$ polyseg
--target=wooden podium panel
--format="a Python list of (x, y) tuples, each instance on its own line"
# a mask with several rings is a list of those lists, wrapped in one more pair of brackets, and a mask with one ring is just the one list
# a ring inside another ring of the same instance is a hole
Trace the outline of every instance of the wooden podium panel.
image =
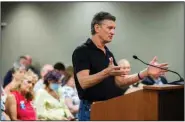
[(164, 120), (184, 120), (184, 86), (182, 85), (169, 85), (161, 86), (153, 85), (151, 86), (144, 86), (143, 89), (134, 92), (105, 101), (96, 102), (91, 105), (91, 120), (107, 120), (105, 121), (112, 120)]

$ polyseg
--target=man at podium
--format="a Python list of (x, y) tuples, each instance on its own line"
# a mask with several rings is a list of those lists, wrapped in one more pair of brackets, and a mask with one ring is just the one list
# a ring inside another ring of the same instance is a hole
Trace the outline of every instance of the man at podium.
[[(117, 64), (113, 54), (108, 48), (106, 44), (112, 41), (114, 35), (115, 35), (116, 22), (116, 17), (107, 12), (98, 12), (93, 18), (91, 24), (91, 31), (92, 37), (88, 39), (85, 43), (75, 49), (72, 56), (72, 60), (74, 69), (74, 74), (75, 82), (79, 97), (81, 99), (79, 111), (79, 120), (90, 120), (90, 107), (93, 101), (101, 101), (110, 99), (124, 94), (125, 91), (121, 87), (127, 86), (137, 82), (147, 76), (159, 74), (166, 71), (150, 66), (140, 72), (139, 73), (125, 76), (124, 73)], [(157, 64), (156, 66), (163, 68), (167, 68), (167, 63)], [(149, 63), (155, 65), (154, 63), (157, 62), (157, 58), (155, 56), (154, 59)]]

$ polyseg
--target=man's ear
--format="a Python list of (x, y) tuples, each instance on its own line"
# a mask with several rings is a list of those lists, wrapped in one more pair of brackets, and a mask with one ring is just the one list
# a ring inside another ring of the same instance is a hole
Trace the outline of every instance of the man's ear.
[(99, 24), (95, 24), (94, 26), (95, 32), (99, 32), (100, 30), (100, 25)]

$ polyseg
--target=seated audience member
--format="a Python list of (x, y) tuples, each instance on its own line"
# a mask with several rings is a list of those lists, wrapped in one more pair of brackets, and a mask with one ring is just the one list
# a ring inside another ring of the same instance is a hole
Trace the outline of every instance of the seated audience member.
[[(1, 102), (4, 104), (6, 100), (7, 96), (6, 92), (5, 91), (1, 85)], [(5, 107), (4, 105), (3, 109), (4, 107)], [(1, 103), (1, 105), (2, 105), (2, 104)], [(1, 108), (2, 110), (2, 107)], [(4, 109), (4, 110), (5, 110), (6, 109)]]
[(35, 84), (34, 88), (34, 92), (38, 91), (39, 89), (44, 88), (44, 77), (48, 72), (53, 70), (53, 66), (49, 64), (46, 64), (46, 66), (45, 64), (41, 70), (41, 79), (39, 79), (39, 81)]
[(66, 69), (64, 64), (60, 62), (58, 62), (54, 65), (54, 69), (59, 72), (60, 72), (61, 76), (61, 81), (60, 79), (61, 83), (62, 85), (63, 83), (63, 78), (64, 78), (66, 73), (65, 72)]
[(40, 78), (38, 70), (36, 70), (36, 69), (32, 64), (32, 57), (29, 55), (25, 55), (25, 56), (27, 60), (27, 69), (31, 69), (35, 74), (37, 74)]
[(6, 114), (5, 110), (5, 106), (2, 100), (1, 101), (1, 120), (10, 120), (9, 116)]
[(17, 86), (15, 85), (19, 83), (16, 82), (20, 82), (20, 80), (23, 76), (25, 73), (26, 72), (25, 67), (22, 66), (20, 67), (17, 69), (16, 68), (13, 74), (13, 80), (6, 86), (4, 90), (6, 94), (9, 94), (11, 90), (12, 89), (13, 89)]
[(56, 62), (58, 63), (54, 64), (54, 69), (58, 71), (62, 74), (65, 74), (65, 71), (66, 69), (64, 64), (60, 62)]
[[(144, 78), (141, 83), (145, 85), (161, 85), (169, 83), (168, 82), (164, 75), (165, 74), (160, 74), (162, 75), (149, 76)], [(157, 65), (157, 64), (156, 63), (156, 65)]]
[[(124, 72), (123, 78), (124, 77), (125, 77), (130, 74), (131, 68), (131, 66), (128, 60), (124, 59), (121, 59), (118, 63), (119, 66), (121, 66), (121, 68)], [(127, 94), (138, 90), (142, 88), (143, 85), (141, 83), (137, 82), (137, 83), (131, 85), (130, 84), (128, 88), (127, 86), (125, 87), (123, 88), (126, 89), (125, 95), (126, 94)]]
[(5, 86), (8, 85), (12, 80), (12, 74), (14, 73), (15, 69), (17, 69), (19, 67), (23, 66), (27, 67), (27, 60), (25, 56), (20, 56), (17, 61), (13, 64), (13, 68), (10, 69), (6, 74), (4, 78), (3, 88), (7, 87)]
[(62, 93), (64, 94), (62, 94), (65, 100), (65, 102), (72, 114), (77, 118), (78, 117), (77, 113), (78, 115), (80, 101), (78, 95), (75, 85), (75, 83), (73, 75), (73, 68), (74, 67), (71, 66), (67, 67), (66, 72), (66, 74), (64, 80), (64, 86), (62, 88)]
[(22, 77), (14, 89), (12, 89), (10, 94), (7, 97), (5, 104), (6, 108), (6, 112), (10, 117), (11, 120), (25, 120), (23, 121), (30, 120), (37, 120), (36, 115), (36, 111), (34, 107), (33, 106), (32, 101), (34, 97), (33, 91), (33, 87), (35, 83), (38, 79), (37, 75), (35, 74), (30, 70), (28, 70)]
[(61, 96), (62, 90), (61, 91), (61, 87), (59, 84), (59, 80), (61, 76), (61, 74), (54, 70), (49, 72), (45, 75), (44, 80), (45, 88), (43, 89), (39, 89), (36, 93), (36, 95), (34, 103), (36, 107), (37, 113), (37, 115), (38, 119), (43, 120), (70, 120), (75, 117), (73, 117), (73, 116), (66, 105), (65, 106), (64, 100)]
[(7, 96), (3, 88), (1, 86), (1, 120), (10, 120), (9, 116), (5, 113), (5, 106), (6, 96)]
[(118, 63), (119, 66), (121, 66), (121, 68), (124, 72), (125, 74), (123, 75), (129, 75), (131, 70), (131, 67), (129, 61), (125, 59), (121, 59)]
[[(5, 113), (6, 112), (1, 109), (1, 119), (2, 121), (9, 120), (10, 120), (9, 116)], [(1, 102), (1, 104), (2, 104), (2, 103)]]

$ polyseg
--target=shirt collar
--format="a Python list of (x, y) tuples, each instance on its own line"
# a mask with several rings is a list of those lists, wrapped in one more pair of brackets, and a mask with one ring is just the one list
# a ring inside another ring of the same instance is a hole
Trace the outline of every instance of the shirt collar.
[[(99, 48), (97, 48), (97, 47), (92, 40), (93, 39), (88, 38), (85, 44), (94, 49), (98, 49), (99, 50)], [(108, 46), (105, 46), (105, 50), (109, 51), (110, 50), (106, 47)]]

